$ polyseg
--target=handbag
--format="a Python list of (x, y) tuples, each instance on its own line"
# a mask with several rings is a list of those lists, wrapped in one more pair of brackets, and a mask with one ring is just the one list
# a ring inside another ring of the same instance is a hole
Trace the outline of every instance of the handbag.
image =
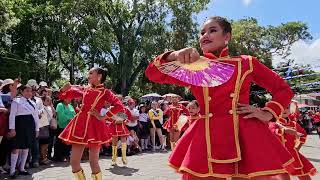
[(39, 130), (39, 134), (38, 138), (40, 139), (44, 139), (49, 138), (49, 126), (43, 126), (45, 127), (41, 127)]

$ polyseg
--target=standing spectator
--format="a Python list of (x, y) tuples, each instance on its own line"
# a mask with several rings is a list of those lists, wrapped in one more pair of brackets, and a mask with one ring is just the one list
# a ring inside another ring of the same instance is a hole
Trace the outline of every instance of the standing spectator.
[(48, 151), (48, 147), (50, 136), (49, 132), (50, 128), (50, 122), (52, 121), (53, 117), (53, 113), (54, 111), (52, 107), (52, 101), (50, 97), (48, 96), (44, 96), (43, 95), (42, 100), (44, 103), (44, 113), (40, 120), (39, 140), (40, 152), (40, 164), (45, 165), (49, 164), (50, 162), (47, 156)]
[(39, 121), (38, 110), (36, 104), (29, 99), (32, 97), (32, 88), (27, 85), (21, 87), (22, 93), (22, 97), (18, 98), (12, 102), (9, 119), (9, 127), (10, 131), (8, 135), (9, 138), (14, 138), (11, 140), (13, 151), (12, 149), (11, 156), (10, 177), (15, 179), (16, 175), (16, 167), (19, 154), (20, 152), (21, 156), (20, 164), (18, 164), (19, 170), (19, 175), (30, 175), (30, 173), (24, 169), (25, 165), (28, 155), (29, 148), (31, 148), (33, 143), (38, 135), (39, 131)]
[(0, 98), (1, 100), (0, 105), (0, 109), (2, 109), (0, 113), (0, 139), (1, 137), (0, 144), (0, 171), (2, 172), (6, 172), (2, 169), (9, 169), (9, 163), (7, 160), (9, 156), (8, 156), (10, 152), (10, 148), (9, 144), (8, 139), (6, 136), (8, 132), (9, 128), (9, 115), (12, 99), (12, 98), (16, 96), (17, 90), (17, 88), (19, 81), (18, 79), (14, 81), (11, 79), (7, 79), (2, 82), (2, 84), (0, 88)]
[(148, 115), (146, 111), (146, 106), (143, 104), (141, 104), (139, 110), (139, 115), (140, 131), (141, 145), (142, 151), (148, 149), (148, 138), (150, 134), (149, 127), (149, 119)]
[(45, 92), (48, 87), (47, 83), (43, 81), (42, 80), (39, 84), (39, 92), (41, 95), (41, 91), (45, 90)]
[(8, 108), (6, 108), (2, 101), (1, 95), (0, 97), (0, 173), (4, 173), (5, 172), (3, 168), (1, 167), (6, 164), (6, 160), (8, 149), (6, 141), (6, 139), (5, 138), (2, 144), (2, 141), (3, 137), (7, 134), (8, 130)]
[(41, 96), (39, 97), (48, 96), (48, 92), (47, 89), (41, 89), (43, 90), (39, 90), (39, 96)]
[(135, 107), (136, 104), (135, 101), (131, 98), (129, 98), (128, 101), (128, 108), (131, 113), (131, 118), (127, 124), (128, 129), (131, 133), (135, 132), (135, 135), (138, 131), (138, 127), (139, 113), (139, 109), (138, 111)]
[[(76, 114), (74, 109), (72, 105), (71, 104), (71, 99), (67, 98), (62, 100), (64, 101), (60, 103), (59, 102), (56, 108), (57, 118), (58, 127), (57, 130), (57, 136), (59, 136), (62, 131), (63, 131), (70, 121)], [(54, 147), (54, 159), (58, 161), (66, 161), (69, 156), (70, 151), (71, 147), (70, 145), (66, 145), (66, 144), (62, 142), (62, 140), (58, 138)]]
[(306, 126), (307, 124), (306, 129), (307, 134), (311, 134), (313, 129), (312, 118), (311, 113), (306, 112), (304, 115), (303, 119), (306, 121)]
[[(38, 111), (38, 115), (40, 120), (43, 114), (43, 108), (44, 108), (42, 100), (37, 93), (39, 86), (36, 81), (37, 80), (31, 79), (26, 83), (32, 88), (32, 96), (31, 100), (36, 103), (36, 104)], [(39, 140), (37, 137), (34, 142), (33, 140), (33, 145), (31, 149), (31, 157), (32, 157), (31, 161), (32, 167), (36, 168), (39, 167)]]
[(159, 106), (157, 102), (152, 102), (151, 106), (152, 110), (151, 108), (148, 113), (150, 121), (152, 126), (151, 126), (150, 130), (152, 145), (153, 146), (152, 151), (155, 151), (155, 133), (157, 132), (160, 142), (161, 146), (161, 150), (165, 150), (165, 148), (163, 145), (163, 139), (162, 130), (162, 126), (160, 122), (160, 119), (163, 118), (163, 114), (162, 110), (157, 106)]
[[(54, 143), (56, 136), (57, 125), (56, 116), (56, 112), (54, 107), (56, 107), (57, 103), (55, 106), (53, 97), (55, 96), (49, 95), (51, 93), (48, 93), (48, 97), (52, 98), (51, 99), (50, 107), (46, 107), (45, 108), (46, 111), (49, 108), (52, 110), (53, 116), (53, 117), (50, 122), (49, 135), (48, 149), (47, 158), (50, 160), (52, 160), (52, 151)], [(45, 111), (44, 111), (45, 113), (47, 112)], [(50, 92), (49, 90), (48, 92)]]
[(169, 105), (168, 101), (164, 101), (160, 104), (160, 108), (163, 112), (163, 116), (161, 124), (162, 124), (161, 130), (162, 130), (163, 137), (163, 141), (164, 147), (167, 147), (167, 144), (170, 144), (170, 140), (168, 134), (169, 134), (167, 130), (163, 127), (163, 123), (164, 125), (167, 120), (168, 122), (169, 117), (167, 113), (167, 110), (169, 110)]

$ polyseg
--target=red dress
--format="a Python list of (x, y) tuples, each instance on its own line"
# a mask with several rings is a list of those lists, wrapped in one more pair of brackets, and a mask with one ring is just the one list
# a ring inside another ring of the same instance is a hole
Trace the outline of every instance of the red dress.
[[(85, 145), (90, 147), (95, 146), (99, 146), (103, 144), (108, 143), (111, 139), (111, 134), (107, 132), (109, 131), (105, 124), (105, 121), (98, 120), (96, 117), (89, 114), (89, 110), (96, 109), (99, 113), (104, 106), (106, 101), (113, 105), (113, 109), (107, 112), (107, 116), (110, 117), (119, 112), (124, 112), (124, 107), (115, 95), (113, 95), (111, 91), (105, 88), (101, 85), (94, 88), (92, 87), (85, 88), (83, 91), (83, 98), (82, 105), (80, 111), (69, 123), (63, 131), (58, 137), (68, 144), (80, 144)], [(82, 97), (78, 90), (71, 89), (66, 92), (61, 92), (61, 97), (65, 94), (73, 98), (77, 98)]]
[(170, 118), (164, 123), (163, 128), (165, 129), (169, 132), (173, 130), (174, 130), (174, 126), (175, 126), (178, 120), (180, 115), (183, 113), (188, 116), (189, 116), (189, 111), (182, 105), (180, 104), (177, 106), (170, 105), (166, 111), (165, 110), (165, 114)]
[(115, 137), (125, 137), (129, 136), (129, 131), (126, 126), (126, 121), (130, 120), (131, 118), (131, 112), (126, 108), (124, 109), (126, 114), (128, 118), (127, 120), (122, 122), (123, 123), (116, 123), (116, 121), (112, 119), (107, 119), (112, 122), (109, 124), (109, 128), (112, 136)]
[(278, 123), (288, 128), (294, 129), (298, 132), (303, 134), (303, 136), (299, 138), (297, 138), (293, 135), (287, 134), (284, 133), (284, 129), (280, 127), (275, 123), (270, 123), (269, 126), (270, 130), (279, 138), (281, 142), (287, 149), (291, 154), (293, 157), (295, 161), (289, 166), (288, 165), (286, 169), (290, 175), (296, 176), (315, 175), (317, 171), (308, 159), (307, 159), (301, 154), (297, 148), (301, 145), (305, 143), (307, 135), (304, 129), (295, 121), (289, 120), (288, 122), (285, 118), (280, 118), (277, 123)]
[[(230, 80), (223, 84), (215, 87), (203, 87), (191, 86), (167, 75), (162, 73), (158, 69), (159, 65), (166, 63), (165, 59), (169, 53), (158, 56), (148, 67), (145, 73), (150, 80), (161, 84), (173, 84), (188, 87), (196, 98), (200, 106), (200, 114), (205, 118), (195, 121), (179, 140), (175, 148), (169, 158), (169, 164), (178, 171), (184, 173), (184, 176), (205, 177), (218, 177), (222, 178), (235, 177), (239, 177), (248, 178), (257, 176), (278, 174), (286, 172), (284, 167), (291, 163), (293, 159), (290, 154), (268, 128), (268, 124), (262, 122), (257, 119), (245, 119), (243, 115), (236, 114), (237, 103), (249, 104), (250, 87), (253, 82), (268, 90), (272, 95), (274, 99), (266, 104), (265, 110), (271, 112), (276, 119), (284, 111), (283, 107), (287, 107), (293, 95), (293, 93), (287, 83), (278, 75), (265, 66), (256, 59), (250, 56), (229, 57), (227, 48), (220, 55), (219, 61), (235, 65), (235, 71)], [(210, 59), (218, 59), (217, 57), (209, 53), (204, 55)]]

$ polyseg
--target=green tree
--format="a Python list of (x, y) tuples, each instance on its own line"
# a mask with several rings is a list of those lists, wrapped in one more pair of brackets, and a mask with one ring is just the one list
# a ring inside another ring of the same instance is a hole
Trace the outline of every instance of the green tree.
[(244, 19), (241, 19), (237, 21), (232, 21), (233, 33), (232, 40), (229, 45), (231, 54), (234, 55), (247, 54), (255, 56), (266, 65), (269, 67), (272, 67), (272, 57), (275, 55), (279, 55), (285, 58), (290, 54), (290, 49), (293, 43), (297, 42), (299, 40), (307, 40), (312, 38), (309, 32), (306, 24), (301, 22), (291, 22), (283, 23), (278, 26), (269, 26), (265, 27), (259, 25), (257, 20), (253, 18), (248, 18)]

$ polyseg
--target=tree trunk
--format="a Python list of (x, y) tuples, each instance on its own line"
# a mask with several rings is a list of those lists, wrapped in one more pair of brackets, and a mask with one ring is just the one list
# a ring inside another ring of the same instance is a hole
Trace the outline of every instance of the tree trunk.
[(73, 84), (74, 84), (74, 61), (75, 55), (73, 54), (71, 59), (70, 60), (70, 74), (69, 79), (70, 77), (70, 83)]

